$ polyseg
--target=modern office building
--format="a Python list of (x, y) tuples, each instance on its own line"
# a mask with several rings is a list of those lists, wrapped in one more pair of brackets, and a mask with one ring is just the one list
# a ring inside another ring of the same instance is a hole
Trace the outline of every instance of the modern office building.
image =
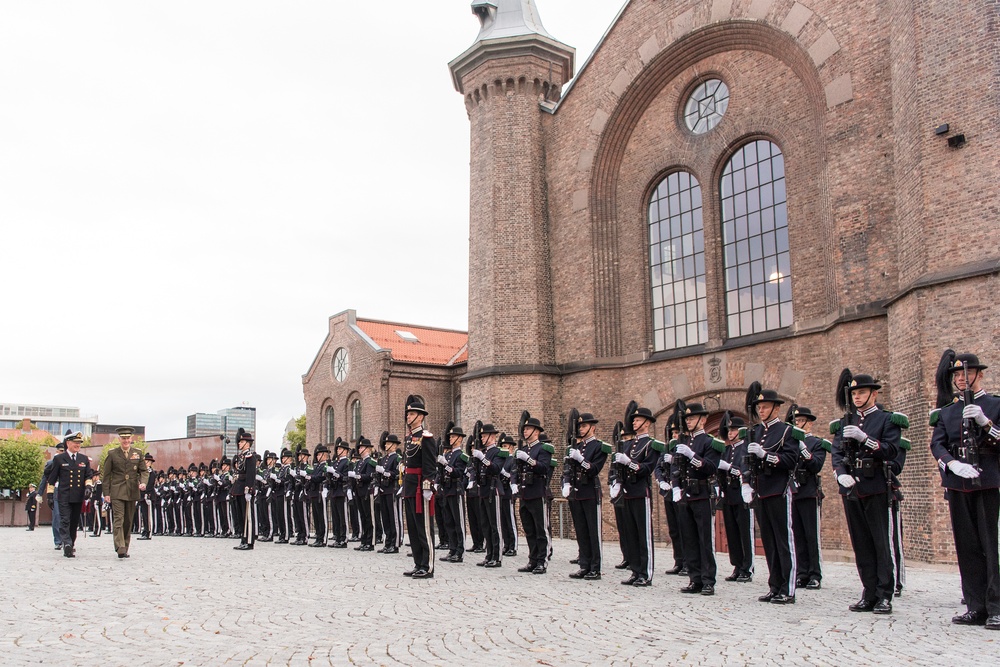
[(13, 429), (20, 428), (24, 419), (30, 419), (35, 428), (60, 436), (68, 430), (80, 431), (85, 437), (89, 437), (93, 434), (98, 421), (98, 415), (82, 415), (79, 407), (22, 404), (16, 403), (0, 403), (0, 429)]
[(236, 450), (235, 437), (239, 427), (254, 433), (256, 429), (256, 407), (239, 406), (231, 408), (220, 410), (215, 413), (196, 413), (187, 417), (187, 438), (217, 435), (224, 435), (229, 441), (225, 444), (224, 453), (230, 457)]

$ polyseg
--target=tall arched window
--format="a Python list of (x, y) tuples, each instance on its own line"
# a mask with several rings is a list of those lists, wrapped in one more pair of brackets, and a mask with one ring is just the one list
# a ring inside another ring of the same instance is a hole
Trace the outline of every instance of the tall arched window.
[(703, 220), (700, 184), (693, 175), (683, 171), (670, 174), (660, 182), (650, 199), (649, 212), (650, 256), (654, 350), (666, 350), (706, 343), (708, 338)]
[(780, 149), (769, 140), (756, 140), (741, 147), (726, 163), (720, 183), (728, 330), (730, 338), (791, 326), (793, 317), (787, 210), (786, 203), (784, 162)]
[(352, 438), (355, 442), (361, 437), (362, 433), (361, 429), (362, 417), (362, 408), (360, 399), (356, 399), (352, 405), (352, 420), (353, 422), (352, 427), (353, 431)]
[(334, 410), (331, 406), (327, 406), (325, 413), (325, 421), (326, 443), (330, 443), (334, 442), (335, 438)]

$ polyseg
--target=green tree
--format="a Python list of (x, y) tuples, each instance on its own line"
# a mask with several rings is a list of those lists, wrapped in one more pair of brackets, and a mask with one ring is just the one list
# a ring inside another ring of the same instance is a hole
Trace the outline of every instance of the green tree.
[[(108, 454), (112, 449), (120, 447), (120, 443), (118, 439), (115, 439), (104, 446), (99, 456), (98, 465), (99, 470), (102, 466)], [(143, 456), (146, 454), (148, 447), (147, 443), (142, 439), (135, 439), (132, 444), (132, 449), (137, 450)]]
[(19, 491), (27, 488), (30, 483), (38, 483), (45, 464), (44, 449), (49, 443), (40, 443), (32, 442), (22, 436), (15, 439), (0, 441), (0, 487)]
[(306, 446), (306, 415), (302, 414), (301, 416), (295, 419), (295, 428), (287, 433), (287, 439), (289, 443), (289, 448), (293, 451), (302, 448)]

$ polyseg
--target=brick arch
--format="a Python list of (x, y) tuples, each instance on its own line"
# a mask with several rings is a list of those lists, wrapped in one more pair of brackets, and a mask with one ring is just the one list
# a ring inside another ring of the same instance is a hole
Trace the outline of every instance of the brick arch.
[[(595, 311), (600, 314), (595, 332), (595, 348), (599, 357), (614, 357), (623, 355), (622, 330), (624, 319), (618, 301), (619, 283), (618, 268), (619, 246), (617, 228), (619, 215), (617, 197), (618, 177), (632, 133), (661, 90), (686, 70), (705, 58), (734, 49), (759, 51), (785, 63), (796, 75), (812, 103), (812, 112), (818, 124), (826, 108), (827, 97), (814, 59), (792, 35), (760, 21), (730, 20), (693, 30), (650, 59), (647, 64), (625, 89), (612, 112), (597, 111), (607, 119), (594, 128), (601, 132), (593, 161), (588, 205), (593, 230), (594, 292)], [(704, 188), (707, 183), (698, 178)]]

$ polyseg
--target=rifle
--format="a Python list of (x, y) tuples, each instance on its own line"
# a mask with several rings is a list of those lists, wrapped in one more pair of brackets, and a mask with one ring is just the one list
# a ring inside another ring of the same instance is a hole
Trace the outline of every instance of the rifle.
[[(749, 385), (746, 395), (744, 407), (748, 417), (747, 435), (744, 441), (748, 444), (757, 440), (756, 436), (757, 430), (761, 425), (759, 413), (757, 409), (756, 401), (762, 390), (761, 382), (755, 381)], [(759, 508), (759, 479), (764, 470), (762, 460), (752, 453), (744, 452), (744, 466), (748, 471), (748, 482), (753, 490), (753, 498), (749, 506), (755, 509)]]
[[(789, 474), (790, 479), (789, 483), (793, 494), (798, 490), (804, 481), (805, 470), (799, 467), (805, 462), (800, 448), (795, 467)], [(786, 413), (785, 422), (795, 427), (795, 419), (798, 409), (798, 405), (793, 402)], [(803, 482), (800, 482), (800, 471), (802, 472)]]
[[(516, 482), (520, 488), (534, 484), (534, 473), (528, 465), (523, 461), (516, 459)], [(518, 450), (529, 453), (528, 443), (524, 442), (523, 432), (527, 421), (530, 417), (530, 413), (524, 409), (521, 414), (519, 422), (518, 441)]]
[[(845, 426), (854, 424), (856, 412), (851, 395), (851, 384), (853, 380), (853, 375), (849, 369), (845, 368), (838, 379), (836, 401), (838, 408), (845, 411), (840, 421), (841, 445), (844, 452), (844, 462), (851, 476), (858, 480), (859, 478), (856, 472), (859, 458), (859, 446), (856, 441), (844, 438), (842, 434)], [(847, 491), (846, 497), (851, 498), (855, 496), (856, 485)]]
[[(688, 428), (686, 418), (687, 408), (686, 403), (679, 398), (675, 403), (674, 411), (669, 421), (673, 421), (678, 430), (678, 442), (684, 441), (689, 447), (692, 442), (691, 434)], [(687, 492), (690, 479), (690, 460), (685, 456), (678, 456), (675, 451), (673, 462), (677, 464), (678, 474), (678, 487), (685, 493)], [(669, 423), (667, 427), (669, 430)]]
[[(973, 466), (978, 472), (982, 473), (979, 447), (973, 428), (977, 433), (979, 428), (973, 419), (963, 418), (963, 447), (965, 451), (965, 458), (966, 462)], [(964, 405), (969, 406), (974, 404), (974, 393), (968, 381), (968, 372), (967, 367), (963, 364), (962, 370), (965, 381), (965, 389), (963, 393)], [(973, 487), (981, 487), (981, 477), (976, 477), (970, 480)]]
[[(639, 407), (638, 403), (633, 400), (628, 403), (625, 411), (622, 434), (625, 438), (617, 444), (619, 452), (625, 453), (625, 443), (634, 439), (635, 433), (633, 427), (633, 422), (634, 416)], [(620, 485), (622, 480), (634, 482), (635, 478), (634, 472), (627, 465), (615, 463), (615, 473)], [(619, 498), (624, 499), (624, 493), (620, 493)]]
[(570, 457), (570, 452), (578, 445), (579, 429), (579, 411), (575, 408), (571, 408), (567, 419), (566, 440), (564, 463), (569, 474), (569, 481), (572, 491), (578, 490), (579, 483), (581, 472), (581, 466), (576, 460)]
[[(440, 439), (438, 451), (442, 456), (445, 450), (450, 444), (451, 433), (455, 425), (453, 421), (448, 421), (444, 433)], [(444, 464), (438, 463), (438, 473), (439, 485), (441, 489), (450, 488), (452, 485), (452, 481), (445, 468)]]
[[(957, 356), (954, 350), (948, 349), (943, 354), (936, 373), (937, 397), (937, 407), (941, 408), (951, 403), (954, 397), (953, 380), (953, 374), (956, 370)], [(980, 430), (974, 420), (963, 418), (962, 441), (956, 451), (950, 452), (954, 457), (963, 460), (981, 473), (981, 461), (979, 444), (975, 435)], [(964, 363), (961, 366), (965, 381), (965, 388), (963, 392), (964, 406), (974, 405), (974, 393), (968, 382), (968, 370)], [(973, 487), (981, 487), (981, 479), (977, 477), (969, 480)]]

